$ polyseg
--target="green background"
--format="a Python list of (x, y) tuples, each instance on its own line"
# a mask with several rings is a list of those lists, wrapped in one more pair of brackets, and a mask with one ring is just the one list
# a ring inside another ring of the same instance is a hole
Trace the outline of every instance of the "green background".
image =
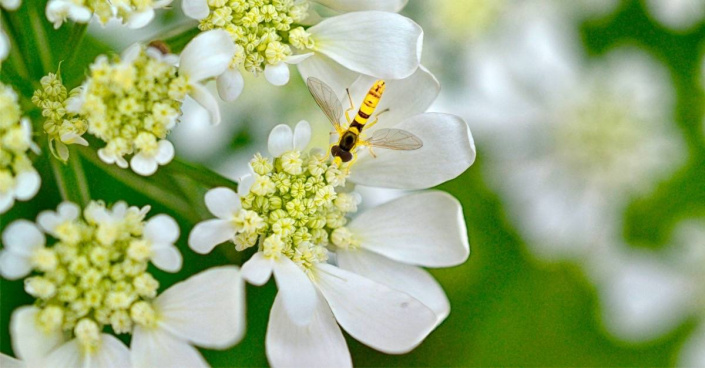
[[(478, 161), (458, 178), (440, 187), (458, 198), (463, 205), (472, 251), (470, 259), (463, 266), (431, 271), (445, 288), (452, 307), (451, 315), (419, 348), (403, 356), (384, 355), (348, 338), (354, 363), (359, 366), (673, 366), (680, 347), (694, 327), (694, 320), (656, 341), (633, 346), (610, 338), (601, 327), (596, 292), (577, 266), (565, 263), (547, 264), (534, 260), (506, 217), (500, 198), (487, 187), (483, 175), (483, 141), (477, 141)], [(646, 49), (669, 68), (677, 93), (676, 122), (688, 146), (688, 163), (653, 193), (634, 200), (625, 213), (624, 238), (637, 246), (657, 248), (664, 244), (677, 220), (702, 214), (705, 207), (705, 147), (702, 131), (703, 112), (700, 67), (705, 26), (701, 25), (686, 33), (672, 33), (650, 19), (639, 1), (625, 1), (615, 13), (576, 24), (591, 58), (599, 58), (610, 49), (630, 44)], [(182, 179), (163, 201), (185, 201), (191, 210), (178, 213), (153, 198), (139, 193), (86, 160), (81, 160), (89, 178), (92, 197), (110, 202), (124, 200), (133, 205), (152, 204), (150, 215), (168, 212), (180, 222), (182, 233), (178, 245), (184, 257), (184, 268), (175, 275), (153, 270), (164, 288), (200, 270), (216, 265), (242, 262), (250, 254), (238, 255), (225, 244), (206, 256), (197, 255), (186, 246), (187, 231), (200, 219), (209, 217), (200, 202), (205, 186)], [(213, 366), (261, 366), (267, 364), (264, 349), (264, 338), (269, 311), (276, 289), (271, 280), (265, 287), (247, 287), (247, 334), (240, 344), (226, 351), (201, 350)], [(34, 20), (39, 18), (53, 52), (52, 68), (45, 68), (39, 63), (28, 71), (37, 78), (54, 68), (70, 52), (71, 24), (54, 31), (44, 18), (42, 1), (24, 0), (23, 8), (2, 19), (25, 29), (19, 37), (27, 42), (12, 49), (24, 55), (35, 55), (42, 46), (28, 38)], [(61, 200), (46, 155), (35, 163), (43, 178), (41, 191), (31, 202), (20, 202), (0, 218), (0, 231), (17, 218), (34, 219), (40, 210), (54, 209)], [(33, 302), (23, 290), (22, 281), (0, 280), (0, 352), (11, 355), (9, 320), (13, 308)], [(79, 85), (85, 66), (108, 47), (87, 36), (71, 63), (63, 63), (64, 81), (71, 87)], [(316, 110), (300, 79), (295, 75), (290, 84), (274, 93), (270, 105), (282, 109), (301, 107), (314, 114)], [(260, 121), (255, 107), (238, 115), (239, 124), (228, 150), (239, 152), (258, 138), (252, 127)], [(426, 43), (441, 42), (443, 33), (424, 23), (422, 2), (411, 0), (404, 13), (424, 26)], [(443, 93), (452, 93), (454, 76), (450, 69), (434, 71), (443, 84), (452, 85)], [(176, 169), (160, 171), (151, 181), (159, 186), (170, 182)], [(11, 63), (6, 61), (0, 74), (3, 82), (12, 82), (15, 71)], [(222, 157), (213, 155), (204, 164), (215, 166)], [(28, 95), (34, 87), (22, 84), (20, 91)], [(175, 15), (167, 14), (160, 20), (168, 24)], [(445, 41), (449, 49), (455, 45)], [(37, 121), (36, 110), (31, 116)]]

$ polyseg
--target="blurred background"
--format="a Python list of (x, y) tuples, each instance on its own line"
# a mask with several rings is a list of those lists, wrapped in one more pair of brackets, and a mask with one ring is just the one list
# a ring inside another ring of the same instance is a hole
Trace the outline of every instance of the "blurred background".
[[(463, 266), (431, 271), (445, 289), (453, 307), (450, 316), (413, 352), (400, 356), (384, 355), (347, 338), (355, 366), (705, 366), (705, 147), (703, 123), (703, 49), (705, 37), (705, 0), (411, 0), (402, 13), (419, 23), (425, 31), (423, 63), (440, 80), (443, 90), (431, 110), (461, 115), (469, 125), (477, 145), (478, 159), (463, 175), (439, 187), (457, 197), (463, 205), (473, 254)], [(320, 143), (327, 139), (328, 124), (297, 76), (286, 87), (273, 87), (263, 79), (246, 75), (246, 90), (236, 102), (222, 105), (223, 123), (215, 128), (204, 124), (179, 125), (171, 136), (181, 158), (204, 164), (236, 180), (253, 153), (266, 150), (266, 137), (273, 125), (308, 120), (320, 134), (316, 139)], [(203, 351), (212, 366), (263, 366), (266, 323), (276, 289), (272, 282), (263, 287), (248, 287), (248, 330), (244, 341), (229, 351)], [(161, 29), (193, 24), (181, 14), (176, 0), (174, 11), (165, 12), (146, 30), (135, 31), (92, 25), (89, 29), (93, 44), (104, 43), (119, 51), (134, 41), (148, 40)], [(242, 261), (226, 244), (207, 256), (195, 255), (186, 245), (186, 233), (194, 224), (188, 216), (172, 214), (179, 219), (183, 233), (179, 247), (185, 258), (184, 269), (172, 276), (155, 270), (164, 288), (201, 268)], [(13, 308), (31, 302), (20, 282), (0, 281), (0, 352), (11, 353), (7, 322)], [(86, 163), (94, 187), (93, 196), (111, 202), (122, 198), (135, 206), (152, 202)], [(17, 217), (32, 219), (40, 210), (55, 207), (60, 200), (55, 187), (43, 186), (39, 195), (30, 203), (22, 203), (0, 218), (0, 230)], [(367, 206), (398, 195), (392, 191), (365, 190)], [(184, 114), (207, 114), (196, 106), (188, 105)], [(170, 211), (155, 204), (152, 214)]]

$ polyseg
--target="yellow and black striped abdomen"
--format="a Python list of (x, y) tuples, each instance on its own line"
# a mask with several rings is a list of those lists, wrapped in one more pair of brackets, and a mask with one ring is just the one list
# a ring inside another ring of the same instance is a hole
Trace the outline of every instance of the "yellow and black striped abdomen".
[(377, 80), (367, 93), (355, 117), (349, 126), (348, 130), (356, 134), (360, 134), (360, 133), (377, 106), (382, 95), (385, 89), (385, 82), (382, 80)]

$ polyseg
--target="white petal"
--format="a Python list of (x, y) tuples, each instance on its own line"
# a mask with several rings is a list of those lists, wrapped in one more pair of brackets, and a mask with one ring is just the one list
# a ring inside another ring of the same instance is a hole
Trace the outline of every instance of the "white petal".
[(189, 96), (209, 112), (210, 117), (210, 121), (212, 125), (218, 125), (221, 121), (221, 117), (220, 110), (218, 102), (214, 96), (210, 93), (208, 89), (200, 85), (196, 84), (191, 84), (191, 90)]
[(705, 367), (705, 329), (701, 326), (697, 331), (690, 336), (680, 350), (677, 367)]
[(134, 172), (140, 175), (144, 176), (148, 176), (154, 174), (158, 168), (158, 164), (154, 156), (149, 156), (141, 152), (132, 157), (130, 164)]
[(163, 330), (157, 328), (153, 329), (148, 329), (141, 326), (136, 326), (133, 332), (131, 344), (130, 348), (131, 352), (131, 362), (133, 368), (176, 367), (183, 367), (196, 368), (209, 366), (198, 350), (183, 340)]
[(244, 305), (244, 284), (238, 268), (233, 266), (223, 266), (209, 269), (172, 286), (156, 298), (154, 305), (160, 317), (159, 327), (163, 328), (184, 340), (189, 341), (198, 346), (210, 348), (226, 348), (233, 345), (242, 338), (245, 326)]
[(313, 51), (308, 53), (302, 54), (291, 55), (284, 61), (288, 64), (298, 64), (310, 57), (314, 55)]
[(391, 12), (397, 12), (404, 8), (408, 1), (409, 0), (312, 0), (332, 9), (342, 12), (348, 12), (368, 10), (377, 10)]
[(303, 326), (310, 323), (316, 303), (316, 291), (311, 281), (303, 270), (295, 263), (287, 257), (281, 257), (278, 261), (274, 263), (274, 274), (278, 289), (288, 314), (293, 322), (298, 325)]
[(177, 247), (169, 243), (164, 243), (160, 244), (153, 244), (151, 260), (154, 265), (160, 269), (167, 272), (177, 272), (181, 269), (183, 261), (182, 256)]
[(18, 358), (26, 363), (30, 366), (44, 358), (50, 351), (64, 342), (64, 337), (62, 331), (58, 329), (47, 334), (37, 326), (36, 320), (39, 309), (33, 306), (24, 306), (15, 310), (12, 314), (10, 322), (10, 331), (13, 350)]
[(416, 299), (406, 294), (352, 273), (327, 264), (318, 264), (316, 271), (317, 283), (340, 325), (352, 336), (361, 342), (379, 351), (391, 354), (398, 354), (408, 352), (421, 343), (436, 325), (436, 316), (433, 311)]
[(156, 162), (160, 165), (165, 165), (169, 163), (173, 159), (175, 154), (173, 145), (170, 141), (166, 140), (160, 140), (158, 144), (158, 151), (155, 157)]
[(89, 22), (93, 14), (87, 7), (75, 5), (71, 5), (69, 8), (69, 18), (76, 22), (81, 23), (85, 23)]
[(205, 203), (209, 211), (215, 216), (221, 219), (229, 219), (242, 208), (240, 198), (237, 193), (226, 187), (217, 187), (219, 188), (214, 188), (208, 191), (205, 196)]
[(126, 25), (128, 28), (135, 29), (143, 28), (144, 27), (151, 22), (155, 15), (154, 9), (148, 6), (144, 11), (132, 13), (128, 20), (127, 19)]
[(284, 124), (281, 124), (274, 127), (270, 133), (268, 140), (268, 149), (270, 154), (274, 157), (279, 157), (284, 153), (293, 149), (293, 133), (290, 127)]
[(41, 178), (39, 174), (36, 170), (33, 169), (25, 171), (19, 173), (16, 178), (15, 191), (15, 197), (19, 200), (28, 200), (34, 197), (38, 191), (40, 187), (41, 182)]
[(423, 35), (423, 31), (420, 26), (408, 18), (393, 13), (377, 11), (364, 11), (345, 14), (329, 18), (308, 29), (317, 44), (316, 51), (324, 54), (349, 69), (364, 74), (386, 79), (400, 79), (410, 76), (418, 67), (420, 63)]
[(151, 218), (147, 221), (143, 232), (145, 237), (154, 243), (174, 243), (179, 239), (180, 229), (174, 218), (164, 214), (160, 214)]
[(289, 65), (283, 62), (279, 63), (275, 65), (266, 64), (264, 71), (264, 75), (268, 82), (275, 86), (282, 86), (288, 83), (290, 76)]
[(4, 0), (3, 2), (2, 0), (2, 5), (6, 10), (13, 11), (18, 9), (22, 2), (21, 0)]
[(277, 295), (271, 310), (267, 329), (265, 346), (268, 360), (272, 367), (353, 367), (349, 351), (342, 333), (335, 320), (330, 308), (325, 302), (322, 296), (316, 294), (316, 305), (310, 323), (306, 326), (297, 325), (290, 318), (287, 312), (281, 295)]
[(476, 154), (474, 142), (467, 124), (459, 117), (452, 115), (437, 113), (425, 113), (406, 120), (394, 127), (413, 133), (423, 141), (423, 147), (419, 149), (410, 151), (400, 151), (379, 149), (375, 150), (377, 158), (371, 157), (365, 148), (357, 151), (359, 158), (350, 172), (350, 180), (358, 184), (391, 188), (408, 189), (422, 189), (432, 187), (454, 178), (461, 174), (474, 162)]
[(369, 210), (361, 214), (349, 224), (349, 229), (360, 238), (362, 247), (400, 262), (431, 267), (448, 267), (463, 263), (469, 257), (469, 247), (466, 227), (460, 203), (452, 196), (444, 192), (432, 191), (418, 193), (402, 197)]
[(189, 82), (193, 84), (202, 80), (222, 74), (228, 67), (236, 51), (235, 45), (227, 32), (220, 30), (211, 30), (200, 34), (192, 39), (186, 46), (182, 52), (180, 58), (179, 71), (189, 76)]
[(11, 280), (16, 280), (27, 276), (32, 270), (31, 262), (29, 257), (17, 254), (8, 250), (0, 250), (0, 275), (5, 278)]
[(203, 19), (209, 15), (210, 11), (207, 0), (182, 0), (182, 9), (185, 15), (191, 18), (199, 20)]
[(103, 333), (101, 336), (101, 343), (98, 349), (92, 352), (85, 352), (80, 348), (77, 340), (73, 339), (50, 353), (46, 358), (47, 363), (50, 363), (52, 367), (67, 368), (85, 367), (108, 368), (122, 368), (130, 366), (130, 352), (124, 344), (114, 336)]
[[(365, 131), (368, 135), (375, 130), (383, 128), (390, 128), (404, 119), (425, 112), (431, 105), (439, 94), (441, 88), (437, 79), (425, 67), (421, 66), (410, 77), (398, 80), (387, 80), (385, 90), (375, 111), (380, 112), (389, 110), (379, 115), (378, 123)], [(360, 104), (377, 78), (361, 75), (350, 88), (350, 93), (355, 104)]]
[(257, 252), (242, 266), (242, 277), (248, 282), (254, 285), (260, 286), (265, 284), (269, 279), (272, 273), (274, 265), (272, 259), (265, 258), (262, 252)]
[(25, 368), (28, 366), (25, 363), (12, 357), (8, 356), (4, 354), (0, 353), (0, 367), (7, 368)]
[(4, 31), (5, 30), (1, 31), (0, 32), (0, 60), (5, 60), (9, 54), (10, 48), (10, 42), (8, 37)]
[(345, 93), (345, 89), (351, 85), (355, 81), (359, 74), (349, 70), (325, 56), (320, 54), (316, 54), (297, 64), (299, 72), (304, 80), (310, 77), (314, 77), (323, 81), (332, 88), (339, 98)]
[(363, 276), (394, 289), (404, 292), (417, 299), (434, 311), (438, 323), (442, 322), (448, 315), (450, 311), (450, 304), (443, 290), (436, 280), (426, 271), (421, 268), (400, 263), (389, 259), (385, 257), (362, 249), (349, 251), (339, 250), (336, 254), (339, 267)]
[(29, 221), (21, 219), (13, 222), (2, 232), (2, 242), (6, 250), (10, 250), (14, 253), (29, 256), (36, 249), (44, 247), (46, 241), (44, 236), (37, 226), (33, 223)]
[(215, 246), (233, 238), (236, 232), (233, 224), (229, 220), (215, 219), (211, 219), (199, 223), (194, 227), (189, 235), (188, 243), (190, 248), (196, 252), (202, 254), (208, 254)]
[(311, 127), (309, 123), (305, 120), (301, 120), (296, 126), (294, 130), (293, 143), (294, 150), (303, 151), (310, 141), (311, 137)]
[(244, 197), (248, 194), (251, 187), (254, 184), (255, 178), (253, 174), (248, 174), (242, 177), (241, 176), (238, 186), (237, 190), (240, 197)]
[(4, 213), (5, 212), (14, 205), (14, 196), (11, 192), (7, 192), (5, 193), (0, 193), (0, 214)]
[(227, 102), (231, 102), (237, 99), (242, 92), (244, 87), (244, 79), (238, 68), (228, 68), (226, 71), (217, 77), (217, 88), (220, 98)]
[(139, 43), (134, 43), (127, 47), (121, 54), (121, 58), (122, 62), (127, 64), (131, 63), (139, 57), (142, 51), (142, 45)]

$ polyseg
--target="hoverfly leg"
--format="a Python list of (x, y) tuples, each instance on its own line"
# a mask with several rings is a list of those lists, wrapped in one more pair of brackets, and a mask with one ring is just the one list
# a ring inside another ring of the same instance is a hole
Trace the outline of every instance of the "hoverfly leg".
[(349, 118), (349, 113), (355, 109), (354, 104), (350, 93), (349, 88), (346, 88), (346, 92), (349, 99), (350, 106), (345, 112), (345, 116), (348, 123), (349, 123), (352, 121), (350, 117)]
[(371, 122), (366, 124), (366, 129), (369, 129), (377, 123), (380, 115), (391, 110), (388, 108), (386, 109), (381, 111), (375, 114), (374, 117), (375, 119)]
[(374, 153), (373, 148), (371, 145), (368, 145), (368, 149), (370, 154), (373, 158), (377, 158), (376, 154)]

